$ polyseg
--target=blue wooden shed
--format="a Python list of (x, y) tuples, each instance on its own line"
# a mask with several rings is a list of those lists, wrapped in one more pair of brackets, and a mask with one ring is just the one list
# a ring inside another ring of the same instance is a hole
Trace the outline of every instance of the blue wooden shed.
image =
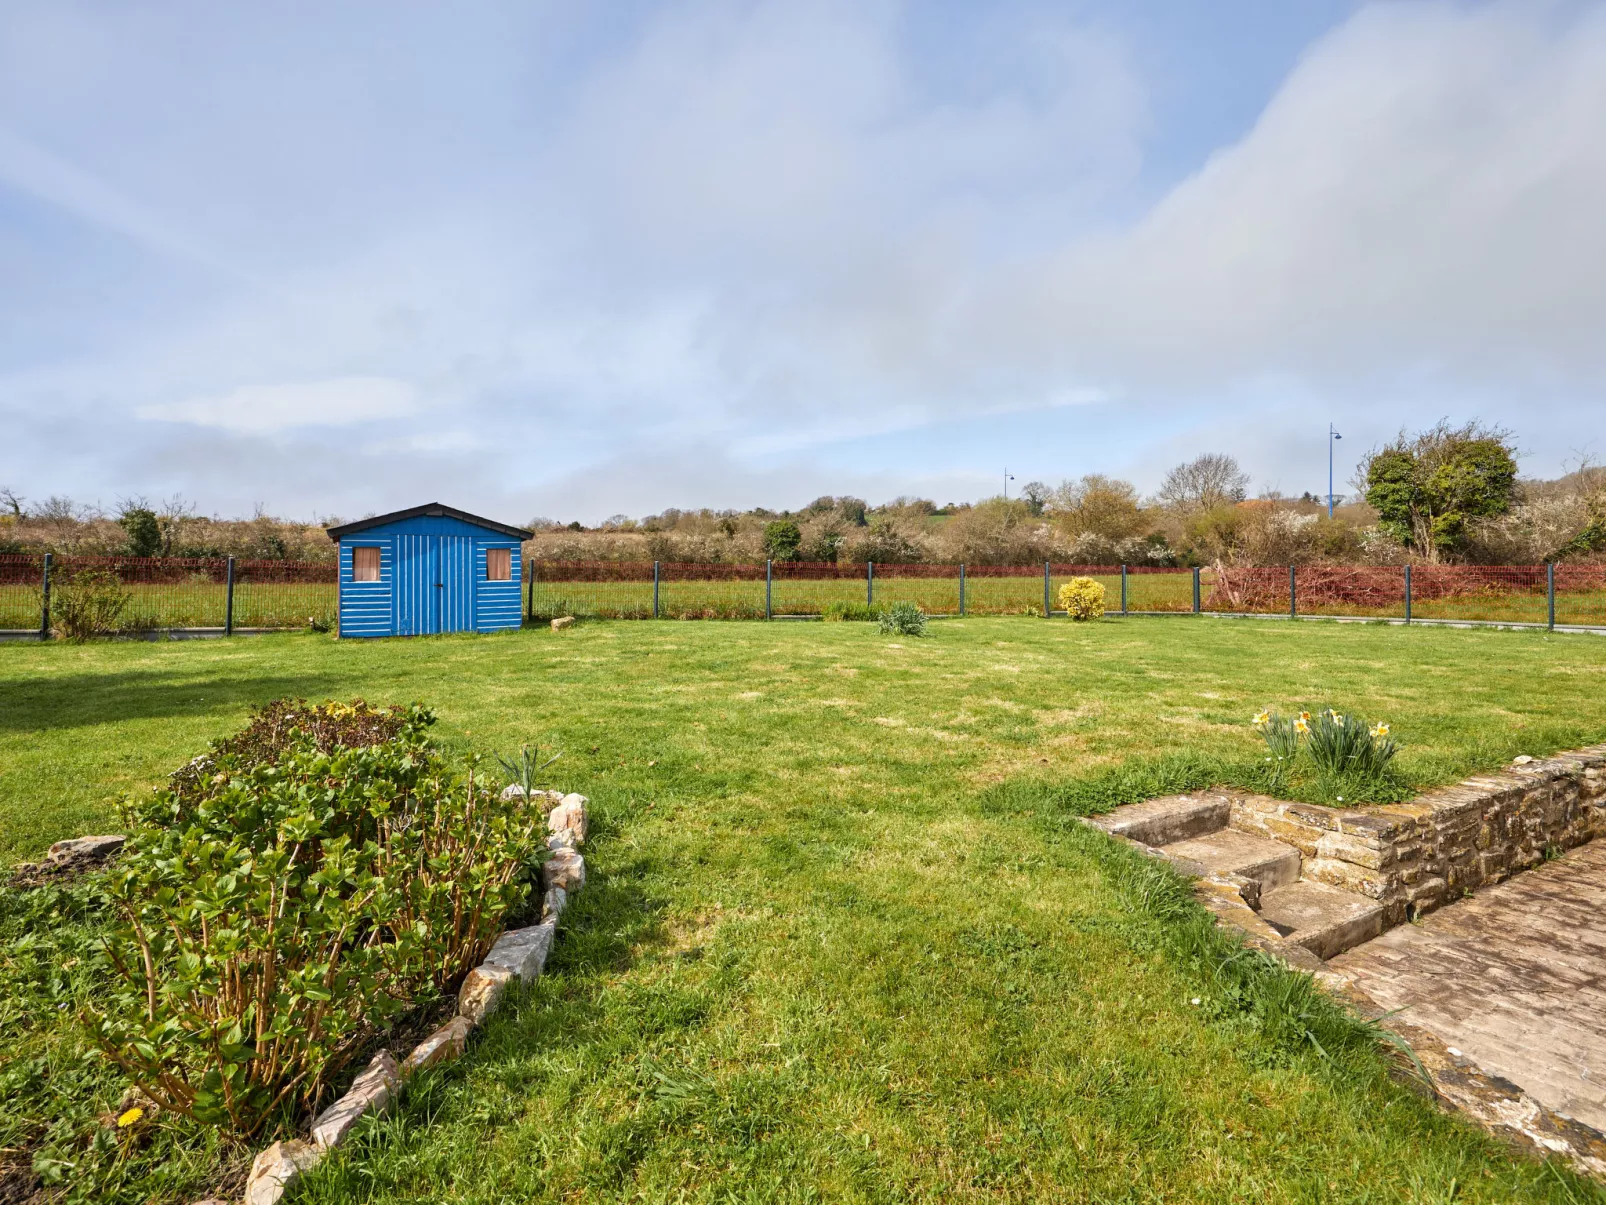
[(532, 532), (433, 503), (328, 528), (326, 533), (339, 545), (339, 634), (343, 637), (407, 636), (463, 631), (484, 632), (519, 628), (521, 621), (522, 543)]

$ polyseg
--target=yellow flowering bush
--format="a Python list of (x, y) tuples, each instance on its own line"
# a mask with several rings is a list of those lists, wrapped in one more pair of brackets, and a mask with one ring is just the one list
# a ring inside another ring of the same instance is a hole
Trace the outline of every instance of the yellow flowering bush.
[(1071, 619), (1079, 621), (1102, 619), (1105, 608), (1105, 589), (1102, 584), (1089, 577), (1074, 577), (1060, 588), (1058, 598), (1060, 609), (1065, 610)]

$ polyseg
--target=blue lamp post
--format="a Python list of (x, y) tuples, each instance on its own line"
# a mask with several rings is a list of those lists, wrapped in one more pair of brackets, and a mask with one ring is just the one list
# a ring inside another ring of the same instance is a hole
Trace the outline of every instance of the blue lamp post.
[(1329, 427), (1329, 489), (1327, 498), (1328, 504), (1328, 518), (1333, 518), (1334, 506), (1333, 478), (1334, 472), (1333, 466), (1334, 460), (1333, 444), (1342, 438), (1330, 422)]
[(1008, 498), (1008, 483), (1013, 480), (1013, 476), (1007, 473), (1007, 467), (1004, 474), (1004, 498), (1006, 502)]

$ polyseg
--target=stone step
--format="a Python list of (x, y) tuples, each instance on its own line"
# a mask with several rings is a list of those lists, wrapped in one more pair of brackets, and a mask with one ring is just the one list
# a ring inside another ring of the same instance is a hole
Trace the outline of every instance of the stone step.
[(1232, 874), (1258, 882), (1263, 894), (1298, 881), (1301, 869), (1301, 855), (1298, 850), (1281, 842), (1227, 828), (1171, 843), (1163, 847), (1167, 853), (1196, 862), (1212, 874)]
[(1232, 809), (1227, 796), (1200, 794), (1168, 796), (1123, 806), (1103, 815), (1090, 818), (1089, 823), (1113, 835), (1124, 837), (1152, 846), (1163, 846), (1223, 829), (1228, 821)]
[(1260, 916), (1295, 943), (1304, 947), (1319, 958), (1326, 960), (1380, 934), (1384, 926), (1384, 908), (1376, 901), (1320, 882), (1298, 881), (1266, 892), (1260, 897)]

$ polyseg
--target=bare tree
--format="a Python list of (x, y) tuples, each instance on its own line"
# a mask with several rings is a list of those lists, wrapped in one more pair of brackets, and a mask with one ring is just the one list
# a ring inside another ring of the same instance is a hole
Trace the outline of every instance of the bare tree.
[(180, 495), (176, 494), (162, 502), (158, 514), (158, 522), (161, 532), (161, 556), (173, 556), (175, 547), (179, 545), (183, 529), (195, 516), (196, 509), (195, 504), (187, 501)]
[(20, 521), (27, 516), (25, 501), (24, 497), (9, 487), (0, 487), (0, 507), (4, 507), (16, 521)]
[(1242, 471), (1235, 458), (1227, 454), (1207, 453), (1174, 468), (1167, 474), (1156, 496), (1161, 503), (1181, 513), (1192, 513), (1242, 501), (1247, 497), (1249, 476)]

